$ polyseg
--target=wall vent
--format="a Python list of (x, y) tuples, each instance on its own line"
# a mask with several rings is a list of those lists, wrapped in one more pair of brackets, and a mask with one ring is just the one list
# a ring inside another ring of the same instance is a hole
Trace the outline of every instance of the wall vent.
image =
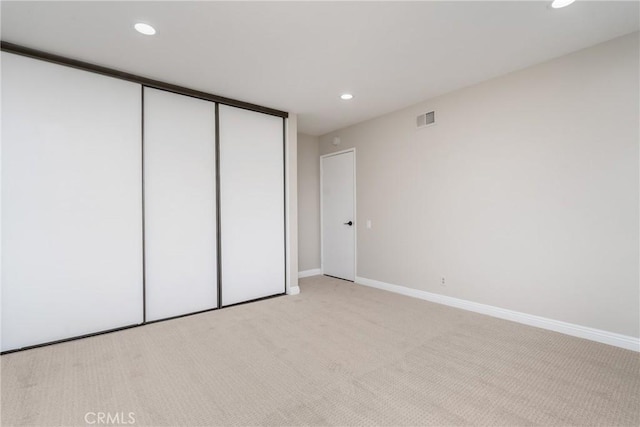
[(424, 113), (419, 115), (416, 120), (417, 128), (421, 128), (433, 125), (435, 124), (435, 111), (431, 111), (431, 112)]

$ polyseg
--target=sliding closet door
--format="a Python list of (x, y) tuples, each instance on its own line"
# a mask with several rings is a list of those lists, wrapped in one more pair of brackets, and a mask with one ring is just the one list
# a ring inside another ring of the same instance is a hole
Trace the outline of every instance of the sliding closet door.
[(283, 119), (268, 115), (227, 106), (220, 106), (220, 155), (222, 278), (222, 303), (228, 305), (285, 292), (284, 200)]
[(215, 131), (215, 103), (159, 90), (144, 88), (144, 152), (146, 320), (151, 321), (200, 311), (217, 307), (217, 273)]
[(141, 135), (141, 85), (2, 52), (2, 350), (5, 351), (140, 323), (143, 319), (142, 252)]

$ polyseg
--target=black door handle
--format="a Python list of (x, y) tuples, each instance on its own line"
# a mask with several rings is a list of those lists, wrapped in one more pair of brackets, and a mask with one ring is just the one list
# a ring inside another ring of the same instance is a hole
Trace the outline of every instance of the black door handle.
[(353, 222), (351, 221), (348, 222), (343, 224), (346, 225), (352, 226), (353, 224)]

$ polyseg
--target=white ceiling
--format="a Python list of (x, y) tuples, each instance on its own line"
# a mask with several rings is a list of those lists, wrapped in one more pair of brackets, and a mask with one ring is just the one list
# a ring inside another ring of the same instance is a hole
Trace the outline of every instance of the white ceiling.
[[(638, 30), (640, 9), (637, 1), (627, 2), (578, 0), (574, 5), (558, 10), (549, 9), (549, 1), (521, 2), (163, 2), (2, 2), (2, 40), (110, 67), (179, 85), (299, 114), (298, 131), (319, 135), (404, 107), (429, 98), (537, 63)], [(140, 35), (131, 28), (136, 21), (148, 22), (158, 30), (154, 37)], [(349, 91), (356, 97), (351, 101), (341, 101), (338, 95)]]

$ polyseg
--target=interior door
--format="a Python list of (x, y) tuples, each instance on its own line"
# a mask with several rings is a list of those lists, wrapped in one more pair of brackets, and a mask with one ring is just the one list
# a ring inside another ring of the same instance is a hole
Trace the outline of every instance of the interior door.
[(326, 155), (321, 157), (322, 237), (322, 268), (323, 274), (352, 281), (355, 279), (355, 159), (355, 150), (350, 150), (342, 153)]

